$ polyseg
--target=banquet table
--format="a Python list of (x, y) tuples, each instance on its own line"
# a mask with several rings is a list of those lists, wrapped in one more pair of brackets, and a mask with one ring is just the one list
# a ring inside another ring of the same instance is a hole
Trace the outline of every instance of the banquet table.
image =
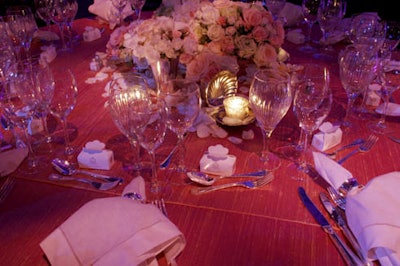
[[(187, 242), (184, 249), (177, 259), (177, 265), (346, 265), (329, 238), (302, 204), (297, 191), (299, 186), (304, 187), (310, 197), (328, 219), (318, 196), (324, 189), (307, 177), (304, 181), (293, 180), (286, 169), (291, 161), (283, 159), (281, 167), (274, 171), (274, 181), (259, 189), (234, 188), (198, 195), (191, 194), (191, 190), (196, 186), (169, 168), (159, 169), (158, 174), (164, 189), (163, 195), (170, 220), (181, 230)], [(88, 25), (104, 29), (101, 38), (91, 42), (80, 41), (71, 52), (59, 53), (50, 66), (70, 67), (76, 75), (79, 93), (76, 106), (68, 117), (69, 128), (76, 129), (71, 136), (71, 143), (79, 151), (89, 141), (98, 140), (106, 144), (106, 148), (114, 151), (115, 163), (110, 170), (91, 170), (98, 173), (120, 176), (126, 179), (122, 185), (107, 191), (99, 191), (84, 184), (72, 182), (57, 182), (48, 180), (49, 174), (55, 172), (50, 165), (50, 160), (63, 155), (63, 145), (55, 143), (53, 152), (43, 153), (43, 146), (36, 147), (45, 167), (37, 174), (27, 174), (20, 168), (11, 175), (16, 178), (16, 184), (4, 202), (0, 204), (0, 265), (49, 265), (39, 243), (83, 205), (93, 199), (122, 195), (123, 187), (136, 177), (123, 167), (130, 149), (129, 144), (114, 124), (105, 106), (104, 88), (110, 78), (91, 84), (84, 82), (97, 74), (89, 69), (89, 64), (97, 52), (104, 52), (111, 31), (107, 26), (94, 19), (85, 18), (74, 21), (73, 29), (80, 36)], [(189, 133), (184, 141), (187, 150), (186, 163), (189, 168), (198, 169), (200, 158), (211, 145), (221, 144), (229, 149), (229, 153), (237, 157), (236, 174), (258, 170), (257, 160), (262, 146), (261, 133), (255, 123), (244, 126), (235, 127), (221, 126), (232, 136), (240, 137), (243, 131), (251, 129), (255, 132), (255, 139), (245, 140), (240, 144), (234, 144), (227, 139), (214, 137), (200, 138), (193, 132)], [(363, 185), (376, 176), (395, 171), (400, 171), (400, 146), (382, 134), (370, 152), (357, 154), (343, 164)], [(287, 42), (282, 46), (290, 55), (289, 64), (298, 64), (312, 62), (327, 65), (331, 72), (331, 87), (334, 93), (334, 101), (328, 121), (338, 121), (344, 115), (347, 98), (340, 82), (337, 57), (321, 60), (300, 52), (297, 45)], [(291, 109), (273, 132), (271, 143), (272, 149), (298, 140), (300, 130)], [(342, 144), (346, 144), (357, 138), (367, 138), (370, 133), (366, 120), (358, 120), (352, 129), (344, 131)], [(161, 162), (174, 146), (177, 140), (173, 133), (168, 131), (165, 141), (157, 151), (157, 161)], [(400, 133), (400, 117), (387, 117), (387, 123)], [(142, 156), (145, 166), (150, 159), (142, 149)], [(144, 170), (140, 173), (148, 181), (150, 171)], [(227, 178), (217, 181), (223, 184), (233, 180)], [(400, 102), (400, 93), (395, 92), (394, 99)], [(345, 44), (335, 44), (336, 52)], [(339, 153), (338, 158), (343, 157), (349, 150)], [(34, 40), (34, 46), (42, 45), (41, 41)], [(335, 231), (341, 235), (339, 228), (334, 226)], [(76, 160), (76, 154), (71, 158)]]

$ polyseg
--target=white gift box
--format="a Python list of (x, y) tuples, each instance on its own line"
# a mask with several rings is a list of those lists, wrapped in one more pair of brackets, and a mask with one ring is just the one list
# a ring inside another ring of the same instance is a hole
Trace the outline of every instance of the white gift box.
[(312, 146), (314, 147), (320, 151), (324, 151), (329, 149), (341, 143), (342, 139), (342, 135), (343, 133), (339, 126), (334, 126), (329, 122), (324, 122), (320, 127), (320, 132), (316, 133), (313, 137), (312, 142)]
[(104, 149), (105, 145), (97, 140), (92, 142), (88, 142), (79, 154), (77, 158), (79, 165), (79, 167), (84, 168), (96, 169), (103, 170), (110, 170), (114, 162), (114, 158), (113, 151), (111, 150)]
[(234, 173), (236, 165), (236, 156), (228, 154), (228, 149), (219, 144), (215, 146), (210, 146), (208, 150), (202, 157), (200, 161), (200, 170), (207, 173), (215, 175), (231, 175)]
[(368, 91), (367, 91), (365, 104), (369, 106), (373, 106), (375, 107), (379, 106), (380, 102), (381, 102), (381, 98), (378, 93), (377, 90), (378, 92), (381, 88), (381, 85), (377, 84), (373, 84), (369, 85)]

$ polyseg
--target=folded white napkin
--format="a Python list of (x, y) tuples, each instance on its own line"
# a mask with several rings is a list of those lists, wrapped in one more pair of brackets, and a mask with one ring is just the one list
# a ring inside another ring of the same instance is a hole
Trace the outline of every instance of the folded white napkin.
[[(93, 200), (85, 204), (41, 242), (40, 245), (52, 265), (130, 265), (158, 265), (156, 257), (160, 252), (164, 252), (168, 264), (175, 263), (175, 259), (185, 247), (186, 242), (184, 236), (174, 224), (155, 206), (151, 204), (143, 204), (138, 201), (123, 197), (112, 197)], [(135, 189), (142, 186), (134, 178), (134, 183), (130, 184), (130, 188)]]
[(284, 7), (278, 16), (285, 17), (286, 21), (285, 26), (290, 27), (295, 26), (300, 22), (303, 20), (303, 14), (301, 6), (286, 2)]
[[(393, 116), (400, 116), (400, 104), (396, 104), (396, 103), (389, 102), (388, 105), (386, 112), (386, 115)], [(376, 108), (376, 112), (382, 114), (384, 111), (384, 104), (381, 104)]]
[(338, 191), (342, 184), (353, 177), (351, 173), (346, 169), (335, 161), (331, 159), (325, 155), (319, 152), (313, 152), (313, 156), (314, 160), (315, 168), (320, 175), (333, 187)]
[(337, 43), (341, 41), (345, 38), (345, 32), (337, 30), (336, 30), (332, 32), (328, 35), (326, 42), (322, 37), (321, 42), (322, 43), (326, 43), (324, 44), (329, 45)]
[(10, 174), (15, 171), (22, 162), (27, 156), (28, 152), (28, 148), (18, 148), (16, 149), (8, 150), (0, 153), (0, 177), (6, 176)]
[(50, 41), (54, 41), (59, 40), (59, 36), (55, 33), (51, 31), (39, 30), (38, 30), (34, 32), (33, 38), (37, 38), (41, 40)]
[[(96, 15), (102, 19), (109, 23), (109, 25), (110, 29), (114, 29), (115, 27), (119, 22), (119, 16), (117, 8), (113, 6), (112, 1), (110, 0), (94, 0), (94, 3), (88, 7), (88, 11), (91, 13)], [(121, 15), (123, 19), (133, 14), (134, 12), (129, 4), (127, 4), (123, 10)]]
[(399, 191), (400, 183), (400, 172), (392, 172), (374, 178), (362, 189), (347, 196), (346, 211), (347, 220), (350, 228), (359, 242), (363, 252), (372, 260), (378, 259), (381, 265), (400, 265), (400, 214), (399, 210), (400, 202), (400, 195)]
[(305, 36), (302, 31), (301, 29), (295, 29), (287, 32), (286, 37), (287, 40), (295, 44), (301, 44), (305, 42)]

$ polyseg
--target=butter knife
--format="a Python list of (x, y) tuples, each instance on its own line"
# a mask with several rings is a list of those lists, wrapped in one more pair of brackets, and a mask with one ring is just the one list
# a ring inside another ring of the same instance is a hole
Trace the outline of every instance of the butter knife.
[(298, 187), (298, 191), (300, 198), (305, 206), (308, 210), (313, 216), (315, 220), (319, 223), (322, 228), (328, 235), (341, 255), (345, 261), (347, 265), (352, 265), (350, 266), (359, 265), (364, 265), (361, 261), (354, 253), (341, 239), (335, 232), (332, 227), (323, 215), (318, 209), (307, 195), (303, 187)]
[(329, 199), (328, 195), (325, 193), (321, 192), (320, 195), (320, 199), (324, 207), (331, 217), (343, 232), (344, 235), (351, 244), (356, 252), (356, 253), (363, 263), (363, 265), (371, 265), (368, 261), (363, 255), (361, 251), (361, 248), (353, 234), (348, 226), (346, 221), (342, 214), (342, 211), (333, 205)]

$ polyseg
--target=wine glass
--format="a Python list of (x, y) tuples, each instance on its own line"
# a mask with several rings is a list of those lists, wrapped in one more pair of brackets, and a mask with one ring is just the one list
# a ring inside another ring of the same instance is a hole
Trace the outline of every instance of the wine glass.
[(281, 12), (284, 7), (286, 3), (286, 0), (263, 0), (262, 2), (263, 6), (266, 6), (273, 16), (274, 20), (277, 20), (279, 17), (280, 12)]
[(66, 68), (62, 70), (57, 71), (53, 71), (54, 81), (54, 94), (50, 106), (50, 113), (59, 119), (61, 123), (62, 128), (64, 136), (64, 154), (68, 156), (74, 154), (75, 150), (70, 144), (67, 120), (68, 116), (74, 108), (76, 104), (78, 94), (78, 90), (76, 80), (74, 74), (71, 69)]
[(129, 0), (131, 5), (132, 6), (133, 6), (136, 16), (137, 20), (140, 20), (141, 12), (146, 2), (146, 0)]
[(51, 0), (34, 0), (34, 4), (37, 16), (46, 23), (46, 27), (48, 31), (50, 29), (51, 21)]
[(249, 96), (249, 100), (250, 106), (253, 111), (259, 126), (263, 133), (263, 149), (261, 159), (264, 163), (265, 169), (272, 171), (280, 166), (280, 158), (271, 152), (270, 153), (268, 142), (276, 126), (286, 114), (292, 103), (292, 92), (290, 82), (290, 76), (288, 73), (275, 69), (260, 69), (255, 73), (250, 87)]
[(166, 118), (166, 111), (163, 100), (155, 100), (150, 106), (150, 107), (143, 112), (141, 111), (135, 113), (139, 120), (141, 125), (138, 135), (139, 142), (142, 147), (147, 150), (151, 158), (151, 181), (150, 192), (154, 193), (158, 196), (161, 191), (158, 179), (157, 171), (158, 167), (156, 163), (155, 150), (160, 146), (164, 139), (166, 132), (167, 126), (165, 122)]
[(323, 46), (322, 54), (314, 55), (318, 58), (324, 57), (328, 53), (333, 52), (333, 47), (328, 44), (328, 40), (329, 34), (331, 34), (344, 16), (346, 9), (346, 0), (321, 0), (318, 10), (317, 16), (319, 25), (323, 35), (321, 42)]
[(0, 74), (1, 82), (4, 82), (8, 73), (8, 71), (12, 65), (16, 62), (16, 59), (12, 42), (7, 32), (6, 26), (5, 22), (4, 22), (1, 17), (0, 22)]
[[(61, 43), (61, 51), (68, 51), (72, 49), (72, 22), (76, 15), (78, 9), (78, 5), (76, 0), (53, 0), (51, 7), (51, 11), (50, 13), (52, 21), (58, 25), (60, 33)], [(70, 41), (67, 42), (65, 36), (65, 30)]]
[(297, 162), (291, 164), (287, 167), (294, 170), (291, 176), (297, 180), (303, 180), (304, 171), (307, 171), (307, 162), (309, 159), (309, 150), (308, 145), (313, 132), (319, 127), (328, 115), (330, 111), (332, 103), (332, 93), (330, 87), (330, 75), (327, 67), (317, 64), (304, 64), (302, 70), (299, 74), (299, 79), (296, 85), (293, 102), (293, 110), (295, 115), (299, 122), (299, 125), (303, 133), (302, 138), (303, 143), (301, 152)]
[[(16, 6), (12, 7), (9, 7), (6, 12), (7, 13), (6, 18), (10, 31), (14, 39), (17, 44), (18, 49), (23, 48), (26, 57), (29, 58), (30, 56), (30, 49), (34, 33), (38, 28), (36, 21), (32, 12), (30, 8), (26, 6)], [(20, 54), (21, 51), (18, 51), (19, 59), (23, 58)]]
[(35, 85), (31, 77), (30, 71), (23, 68), (16, 62), (11, 68), (7, 79), (4, 85), (5, 92), (2, 98), (2, 107), (6, 118), (10, 120), (13, 126), (15, 125), (23, 130), (24, 132), (26, 143), (28, 149), (27, 168), (27, 173), (37, 173), (39, 165), (39, 161), (32, 144), (32, 140), (29, 134), (28, 129), (29, 124), (32, 120), (36, 108), (37, 102), (35, 95)]
[(111, 0), (112, 5), (118, 10), (119, 24), (121, 27), (123, 23), (123, 14), (122, 14), (125, 7), (128, 3), (128, 0)]
[(178, 138), (177, 149), (178, 149), (176, 153), (179, 157), (176, 169), (177, 172), (186, 173), (187, 170), (185, 164), (185, 156), (186, 152), (184, 144), (184, 135), (193, 124), (199, 113), (200, 109), (200, 93), (198, 84), (193, 81), (185, 79), (172, 79), (167, 82), (166, 86), (160, 94), (160, 96), (165, 102), (167, 113), (166, 122), (170, 130), (174, 132)]
[(359, 96), (365, 94), (369, 84), (370, 84), (376, 75), (377, 62), (377, 54), (367, 49), (363, 49), (355, 45), (348, 45), (339, 53), (339, 73), (341, 82), (343, 87), (346, 92), (348, 99), (346, 114), (343, 120), (343, 125), (347, 127), (351, 127), (351, 117), (353, 114), (354, 103)]
[(140, 171), (141, 167), (140, 158), (140, 146), (138, 138), (138, 132), (143, 123), (137, 115), (134, 114), (137, 112), (145, 112), (149, 108), (150, 100), (147, 88), (148, 87), (144, 79), (141, 76), (133, 75), (128, 78), (122, 77), (114, 79), (111, 83), (110, 88), (110, 95), (108, 101), (109, 111), (117, 128), (127, 137), (132, 149), (133, 153), (132, 165), (128, 167), (129, 170)]
[(302, 0), (302, 8), (304, 19), (307, 24), (307, 33), (306, 38), (307, 38), (306, 42), (304, 46), (300, 47), (300, 50), (304, 52), (314, 52), (315, 48), (311, 46), (311, 39), (312, 29), (318, 18), (318, 10), (320, 3), (321, 0)]

